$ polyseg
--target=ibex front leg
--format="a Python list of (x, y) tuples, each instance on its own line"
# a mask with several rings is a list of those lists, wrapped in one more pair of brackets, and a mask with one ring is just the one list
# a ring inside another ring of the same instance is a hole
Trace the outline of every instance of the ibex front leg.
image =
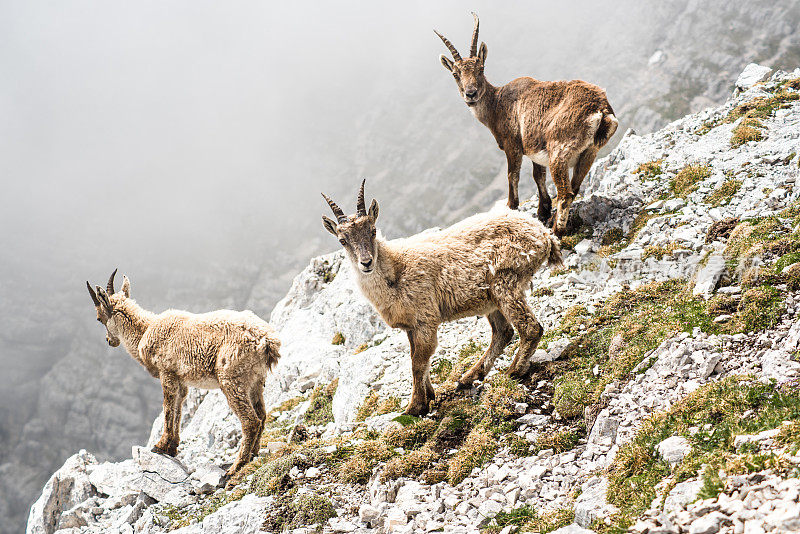
[(179, 442), (179, 438), (176, 430), (176, 402), (180, 395), (181, 385), (176, 375), (171, 373), (161, 372), (160, 377), (162, 386), (163, 400), (164, 422), (162, 436), (151, 451), (172, 456), (176, 455)]
[(506, 153), (507, 160), (508, 196), (508, 207), (512, 209), (518, 209), (519, 205), (519, 198), (518, 191), (519, 177), (522, 160), (522, 151), (515, 148), (507, 148)]
[(422, 329), (407, 332), (411, 349), (412, 371), (413, 381), (411, 398), (409, 404), (404, 413), (409, 415), (422, 416), (428, 413), (430, 401), (434, 400), (432, 388), (429, 377), (430, 359), (437, 346), (437, 335), (436, 330)]

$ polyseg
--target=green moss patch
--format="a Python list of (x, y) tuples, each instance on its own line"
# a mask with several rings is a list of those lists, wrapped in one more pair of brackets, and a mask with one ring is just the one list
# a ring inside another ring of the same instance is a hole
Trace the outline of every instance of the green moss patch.
[(782, 293), (774, 287), (763, 285), (749, 290), (745, 292), (738, 307), (735, 319), (739, 324), (739, 329), (743, 331), (761, 330), (774, 327), (779, 321), (785, 310), (785, 300)]
[(329, 384), (325, 385), (318, 385), (313, 391), (310, 397), (310, 405), (304, 416), (305, 422), (310, 425), (325, 425), (334, 420), (332, 410), (332, 400), (338, 386), (338, 379), (336, 379)]
[(263, 526), (268, 532), (287, 532), (300, 527), (315, 526), (317, 532), (322, 532), (323, 527), (329, 519), (337, 516), (333, 505), (329, 498), (321, 494), (310, 492), (279, 496), (267, 520)]
[[(658, 483), (671, 476), (674, 484), (702, 474), (704, 482), (703, 498), (716, 497), (721, 487), (719, 472), (727, 475), (751, 472), (771, 467), (780, 468), (781, 462), (774, 454), (734, 448), (735, 435), (752, 434), (781, 426), (784, 421), (800, 422), (800, 392), (797, 385), (785, 385), (779, 388), (740, 377), (731, 377), (701, 387), (667, 411), (655, 414), (644, 421), (634, 439), (622, 446), (609, 469), (609, 485), (606, 498), (621, 509), (616, 522), (630, 524), (653, 500)], [(656, 451), (657, 444), (673, 435), (684, 436), (691, 444), (691, 451), (678, 467), (670, 468)], [(795, 439), (792, 431), (786, 430), (787, 442)]]
[(532, 506), (525, 505), (506, 512), (500, 512), (494, 516), (484, 531), (488, 534), (499, 534), (504, 527), (511, 526), (515, 528), (511, 532), (534, 532), (544, 534), (568, 525), (574, 521), (574, 510), (567, 508), (560, 509), (542, 514), (538, 513)]
[(641, 165), (632, 172), (641, 178), (647, 180), (652, 180), (663, 174), (662, 164), (663, 160), (659, 159), (641, 164)]
[(725, 118), (724, 122), (731, 123), (741, 118), (766, 119), (772, 117), (777, 110), (789, 106), (791, 102), (800, 100), (800, 93), (798, 93), (791, 83), (786, 83), (778, 87), (778, 88), (772, 95), (758, 98), (738, 105)]
[[(626, 379), (634, 367), (643, 359), (647, 352), (655, 348), (664, 340), (680, 331), (690, 331), (696, 326), (707, 332), (716, 332), (718, 327), (714, 325), (703, 300), (693, 297), (686, 282), (678, 280), (646, 284), (635, 290), (624, 290), (610, 297), (598, 311), (591, 315), (582, 307), (571, 308), (565, 315), (559, 327), (547, 333), (546, 339), (556, 339), (566, 335), (571, 341), (558, 361), (546, 364), (547, 374), (556, 380), (557, 396), (554, 400), (564, 403), (569, 413), (577, 414), (584, 406), (596, 403), (605, 386), (612, 381)], [(578, 384), (584, 384), (585, 396), (577, 393)], [(597, 375), (592, 371), (597, 365)]]
[(574, 418), (583, 415), (585, 407), (587, 403), (587, 393), (585, 380), (581, 378), (581, 374), (569, 374), (556, 381), (553, 398), (553, 403), (555, 408), (562, 417), (569, 418)]

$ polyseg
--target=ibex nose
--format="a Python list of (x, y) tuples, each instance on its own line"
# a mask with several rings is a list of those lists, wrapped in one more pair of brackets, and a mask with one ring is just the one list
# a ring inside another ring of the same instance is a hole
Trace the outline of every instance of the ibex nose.
[(470, 98), (474, 98), (476, 97), (478, 92), (476, 88), (469, 88), (465, 91), (465, 95)]
[(373, 262), (371, 258), (367, 260), (363, 260), (360, 262), (363, 268), (368, 269), (371, 267)]

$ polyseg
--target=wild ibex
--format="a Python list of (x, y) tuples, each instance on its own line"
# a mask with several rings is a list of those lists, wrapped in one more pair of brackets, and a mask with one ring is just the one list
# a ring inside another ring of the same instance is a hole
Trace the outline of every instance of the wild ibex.
[[(448, 39), (436, 32), (452, 54), (453, 61), (441, 54), (440, 59), (444, 67), (453, 74), (461, 96), (477, 119), (491, 130), (500, 148), (506, 154), (508, 166), (507, 172), (509, 188), (508, 207), (517, 210), (519, 202), (518, 191), (519, 174), (523, 156), (528, 156), (533, 163), (533, 175), (539, 194), (538, 216), (544, 223), (550, 219), (552, 203), (546, 187), (546, 167), (549, 167), (557, 190), (556, 213), (552, 226), (558, 236), (565, 232), (570, 207), (598, 152), (615, 133), (618, 123), (604, 90), (597, 86), (580, 80), (566, 81), (541, 81), (528, 77), (517, 78), (505, 85), (497, 87), (488, 82), (484, 74), (487, 46), (483, 42), (478, 49), (479, 19), (473, 12), (474, 24), (469, 58), (464, 59)], [(568, 174), (571, 167), (573, 171), (571, 182)]]
[(157, 314), (143, 310), (130, 296), (130, 280), (125, 276), (119, 292), (114, 291), (115, 270), (108, 282), (106, 291), (96, 285), (96, 293), (87, 281), (88, 290), (96, 309), (97, 318), (107, 329), (106, 340), (111, 347), (118, 347), (121, 341), (132, 357), (146, 368), (151, 375), (160, 379), (163, 392), (164, 432), (152, 451), (173, 456), (177, 454), (182, 403), (187, 393), (187, 386), (209, 389), (220, 388), (242, 425), (243, 436), (238, 455), (227, 475), (233, 475), (257, 454), (266, 417), (263, 395), (266, 374), (279, 360), (280, 342), (271, 326), (249, 311), (241, 312), (222, 310), (201, 314), (172, 310)]
[(511, 341), (515, 327), (520, 335), (520, 346), (508, 370), (512, 376), (524, 377), (530, 370), (529, 359), (544, 332), (527, 304), (524, 292), (536, 272), (546, 260), (551, 266), (562, 264), (558, 241), (538, 220), (528, 214), (501, 208), (501, 211), (475, 215), (439, 232), (386, 242), (376, 231), (378, 204), (374, 199), (366, 210), (363, 181), (358, 196), (356, 215), (348, 217), (329, 197), (323, 195), (336, 216), (336, 222), (323, 215), (323, 226), (338, 238), (352, 264), (360, 289), (390, 327), (404, 329), (407, 333), (411, 349), (413, 384), (412, 395), (405, 413), (415, 415), (427, 414), (429, 402), (436, 397), (430, 378), (430, 359), (437, 345), (437, 330), (440, 323), (470, 316), (486, 315), (493, 329), (490, 346), (480, 360), (459, 379), (459, 386), (468, 388), (474, 380), (482, 380), (491, 369), (495, 359)]

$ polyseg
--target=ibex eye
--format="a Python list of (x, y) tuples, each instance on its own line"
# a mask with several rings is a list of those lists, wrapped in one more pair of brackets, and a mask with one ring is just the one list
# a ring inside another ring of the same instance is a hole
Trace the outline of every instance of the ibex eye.
[(373, 228), (371, 233), (373, 238), (374, 237), (376, 236), (376, 229)]
[(340, 239), (339, 241), (341, 245), (345, 246), (346, 244), (346, 240), (344, 239)]

